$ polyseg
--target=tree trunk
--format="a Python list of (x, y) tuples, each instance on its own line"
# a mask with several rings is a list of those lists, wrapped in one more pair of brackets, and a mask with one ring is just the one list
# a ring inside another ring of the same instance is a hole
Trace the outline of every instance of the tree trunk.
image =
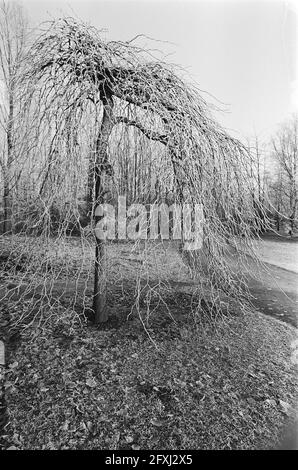
[(294, 177), (292, 175), (291, 179), (290, 198), (290, 218), (289, 216), (290, 224), (290, 231), (289, 235), (292, 236), (294, 231), (295, 222), (296, 208), (296, 189)]
[(3, 233), (10, 233), (11, 231), (12, 226), (11, 222), (12, 218), (11, 202), (9, 184), (8, 178), (7, 176), (5, 177), (4, 186), (3, 202), (4, 208), (4, 217), (2, 226), (3, 228)]
[(277, 232), (281, 231), (280, 230), (280, 218), (278, 212), (276, 215), (276, 224)]
[(7, 144), (7, 157), (6, 170), (4, 176), (4, 192), (3, 196), (4, 210), (3, 233), (7, 233), (11, 232), (12, 226), (12, 210), (11, 189), (10, 187), (11, 169), (13, 157), (13, 143), (12, 139), (13, 129), (13, 123), (14, 107), (13, 94), (12, 90), (9, 90), (9, 112), (8, 117), (6, 138)]
[[(111, 96), (105, 96), (103, 102), (104, 108), (101, 128), (96, 143), (96, 159), (94, 173), (95, 186), (94, 197), (94, 211), (93, 215), (95, 226), (100, 221), (101, 217), (96, 214), (96, 208), (105, 202), (106, 190), (105, 185), (107, 177), (111, 175), (111, 170), (109, 165), (107, 152), (108, 142), (113, 126), (113, 101)], [(106, 322), (108, 318), (106, 307), (106, 283), (105, 260), (105, 241), (96, 237), (95, 262), (94, 287), (93, 304), (93, 308), (95, 316), (94, 319), (95, 324)]]

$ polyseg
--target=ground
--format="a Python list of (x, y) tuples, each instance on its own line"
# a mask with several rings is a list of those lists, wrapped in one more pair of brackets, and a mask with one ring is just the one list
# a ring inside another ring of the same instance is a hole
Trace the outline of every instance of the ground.
[[(81, 323), (65, 313), (46, 325), (36, 324), (25, 330), (12, 332), (8, 340), (8, 367), (5, 386), (8, 418), (1, 440), (2, 448), (35, 449), (264, 449), (280, 447), (286, 430), (295, 420), (297, 397), (297, 330), (286, 317), (273, 318), (277, 304), (279, 309), (285, 308), (283, 298), (279, 297), (270, 311), (267, 303), (273, 300), (272, 292), (265, 289), (271, 277), (262, 276), (263, 287), (256, 281), (250, 287), (255, 294), (258, 288), (267, 294), (261, 299), (258, 292), (259, 310), (266, 305), (266, 316), (256, 311), (245, 312), (235, 311), (229, 316), (210, 317), (210, 313), (202, 308), (198, 320), (187, 307), (193, 283), (185, 281), (185, 268), (176, 253), (171, 252), (169, 257), (172, 264), (170, 275), (164, 264), (166, 253), (159, 252), (152, 279), (154, 285), (157, 271), (172, 280), (175, 297), (168, 296), (167, 309), (157, 302), (158, 312), (146, 318), (146, 302), (140, 304), (144, 326), (136, 313), (130, 312), (125, 291), (115, 289), (109, 293), (112, 318), (111, 324), (98, 329)], [(112, 247), (116, 260), (127, 275), (132, 276), (145, 264), (139, 253), (131, 252), (127, 246)], [(296, 274), (275, 267), (273, 275), (285, 273), (280, 282), (294, 286)], [(9, 283), (11, 293), (22, 274), (21, 268), (13, 280), (4, 278), (3, 284)], [(71, 296), (81, 286), (68, 283), (63, 292)], [(56, 282), (53, 288), (57, 292), (63, 278), (60, 273), (60, 284)], [(56, 306), (49, 303), (48, 310), (54, 313)], [(147, 293), (154, 297), (157, 291), (150, 289)], [(75, 246), (72, 250), (72, 259), (76, 258)]]

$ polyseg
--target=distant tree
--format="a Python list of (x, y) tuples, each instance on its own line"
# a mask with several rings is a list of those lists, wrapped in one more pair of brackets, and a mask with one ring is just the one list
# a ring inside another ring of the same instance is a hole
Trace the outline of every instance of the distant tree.
[(276, 185), (276, 196), (278, 196), (278, 207), (284, 209), (290, 226), (289, 235), (293, 234), (297, 213), (298, 191), (298, 116), (294, 115), (288, 122), (284, 123), (276, 135), (272, 140), (273, 157), (277, 163), (278, 171), (277, 169), (278, 179)]
[(22, 146), (20, 140), (20, 126), (24, 126), (24, 122), (20, 121), (17, 122), (20, 106), (19, 93), (20, 91), (19, 86), (26, 45), (27, 25), (24, 13), (22, 8), (18, 3), (2, 1), (0, 4), (0, 146), (0, 162), (1, 180), (4, 214), (4, 219), (2, 228), (4, 232), (10, 232), (12, 223), (12, 191), (16, 184), (20, 174), (20, 165), (18, 165), (18, 159), (22, 151)]
[(268, 178), (268, 196), (269, 204), (268, 209), (270, 213), (273, 224), (274, 223), (275, 227), (278, 232), (281, 230), (283, 223), (286, 211), (284, 191), (284, 180), (283, 176), (282, 171), (278, 168), (277, 172), (273, 175)]
[(259, 226), (258, 228), (261, 233), (267, 226), (266, 194), (267, 190), (267, 180), (268, 176), (266, 172), (266, 165), (265, 152), (263, 146), (260, 142), (258, 136), (255, 136), (252, 142), (248, 142), (249, 153), (250, 157), (248, 161), (248, 173), (252, 182), (251, 185), (251, 195), (255, 212), (256, 220)]

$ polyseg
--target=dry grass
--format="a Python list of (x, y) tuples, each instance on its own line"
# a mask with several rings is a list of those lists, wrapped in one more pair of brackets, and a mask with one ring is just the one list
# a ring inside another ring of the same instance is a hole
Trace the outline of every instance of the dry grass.
[(34, 340), (30, 342), (28, 332), (23, 333), (22, 341), (11, 355), (6, 388), (10, 420), (7, 429), (6, 445), (13, 445), (22, 449), (129, 449), (133, 448), (152, 449), (253, 449), (276, 447), (283, 431), (283, 426), (293, 414), (297, 389), (295, 365), (291, 361), (291, 343), (297, 338), (295, 329), (270, 318), (255, 313), (219, 320), (196, 330), (183, 322), (171, 323), (161, 316), (149, 326), (150, 340), (138, 320), (132, 318), (116, 328), (102, 330), (75, 327), (69, 332), (67, 319), (62, 320), (49, 333), (36, 328)]

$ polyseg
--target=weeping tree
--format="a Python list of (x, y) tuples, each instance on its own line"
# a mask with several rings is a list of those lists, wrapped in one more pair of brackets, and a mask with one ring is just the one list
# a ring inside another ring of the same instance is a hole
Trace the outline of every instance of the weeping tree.
[[(176, 201), (202, 204), (205, 216), (203, 249), (185, 256), (195, 271), (203, 261), (210, 287), (240, 299), (241, 289), (234, 279), (229, 264), (223, 254), (228, 242), (241, 238), (251, 251), (250, 243), (256, 219), (248, 170), (248, 152), (242, 143), (228, 135), (212, 118), (209, 107), (197, 86), (184, 80), (181, 70), (154, 57), (151, 51), (139, 46), (137, 38), (128, 42), (102, 40), (100, 31), (69, 18), (47, 24), (33, 45), (27, 58), (27, 68), (23, 78), (24, 107), (32, 122), (32, 155), (36, 177), (36, 200), (41, 209), (33, 225), (29, 217), (26, 224), (50, 236), (51, 208), (54, 201), (68, 201), (69, 212), (79, 221), (77, 208), (82, 192), (87, 191), (88, 208), (93, 229), (98, 220), (96, 208), (108, 200), (111, 192), (120, 193), (116, 176), (120, 164), (137, 154), (153, 161), (160, 187), (170, 187)], [(105, 293), (106, 276), (105, 269), (105, 242), (96, 238), (93, 306), (96, 324), (107, 320)]]

